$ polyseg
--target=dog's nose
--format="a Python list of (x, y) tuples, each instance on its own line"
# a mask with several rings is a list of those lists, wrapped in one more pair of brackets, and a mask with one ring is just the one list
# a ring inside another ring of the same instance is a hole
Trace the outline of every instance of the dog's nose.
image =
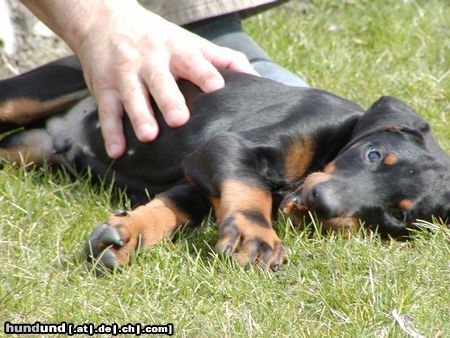
[(330, 204), (325, 184), (316, 184), (307, 192), (304, 201), (305, 204), (308, 209), (316, 212), (323, 216), (329, 215), (332, 208)]

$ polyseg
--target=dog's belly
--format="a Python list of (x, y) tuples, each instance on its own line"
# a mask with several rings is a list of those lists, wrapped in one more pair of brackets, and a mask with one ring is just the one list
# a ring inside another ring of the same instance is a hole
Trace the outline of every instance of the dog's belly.
[(113, 160), (109, 158), (105, 150), (97, 114), (97, 105), (92, 97), (88, 97), (77, 104), (65, 113), (48, 119), (46, 124), (46, 128), (51, 137), (55, 154), (53, 159), (70, 171), (82, 172), (89, 169), (94, 178), (99, 178), (120, 187), (142, 192), (147, 191), (152, 195), (161, 192), (180, 181), (183, 177), (180, 164), (182, 155), (175, 152), (151, 152), (158, 148), (147, 144), (140, 144), (136, 139), (129, 139), (126, 153), (119, 160)]

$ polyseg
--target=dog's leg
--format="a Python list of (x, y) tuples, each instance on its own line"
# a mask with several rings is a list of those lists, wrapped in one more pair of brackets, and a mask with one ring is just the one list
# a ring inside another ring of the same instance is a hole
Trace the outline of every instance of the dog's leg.
[(272, 227), (271, 217), (272, 211), (272, 196), (270, 188), (259, 173), (257, 160), (263, 159), (255, 156), (256, 150), (234, 135), (225, 135), (214, 138), (203, 149), (186, 159), (184, 166), (187, 177), (198, 186), (203, 193), (208, 196), (214, 208), (219, 225), (219, 239), (216, 246), (218, 252), (233, 255), (241, 265), (254, 264), (266, 268), (277, 268), (282, 262), (284, 258), (283, 244)]
[(99, 262), (101, 266), (112, 269), (121, 267), (129, 262), (131, 254), (139, 248), (152, 246), (173, 233), (179, 226), (188, 221), (194, 224), (199, 224), (204, 217), (208, 214), (210, 207), (208, 200), (204, 198), (192, 184), (185, 184), (171, 189), (157, 196), (150, 202), (131, 211), (117, 211), (113, 213), (107, 222), (96, 227), (85, 244), (85, 250), (88, 260), (94, 259)]
[(76, 57), (66, 57), (14, 77), (0, 81), (0, 131), (5, 131), (7, 127), (11, 129), (17, 126), (22, 126), (41, 119), (67, 108), (75, 102), (88, 95), (82, 72)]
[(52, 138), (46, 129), (40, 128), (20, 131), (11, 135), (0, 141), (0, 159), (6, 159), (13, 162), (19, 162), (41, 164), (44, 162), (51, 162), (55, 152)]
[(86, 132), (85, 121), (96, 115), (96, 104), (91, 96), (80, 101), (67, 111), (47, 118), (44, 123), (39, 123), (27, 126), (11, 132), (0, 139), (0, 159), (7, 159), (14, 162), (19, 162), (39, 164), (53, 162), (57, 162), (67, 167), (73, 168), (74, 160), (79, 154), (90, 153), (90, 145), (86, 140)]
[(275, 269), (282, 264), (284, 253), (282, 243), (273, 228), (271, 222), (272, 200), (271, 192), (267, 189), (250, 185), (244, 181), (234, 180), (225, 180), (221, 185), (220, 194), (219, 198), (211, 197), (215, 213), (219, 223), (219, 239), (216, 245), (216, 251), (225, 254), (232, 254), (241, 265), (254, 264), (267, 268), (271, 268)]

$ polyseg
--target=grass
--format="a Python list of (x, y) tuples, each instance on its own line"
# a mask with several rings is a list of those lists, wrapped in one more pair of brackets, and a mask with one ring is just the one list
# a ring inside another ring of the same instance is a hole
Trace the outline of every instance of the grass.
[[(279, 273), (245, 272), (233, 264), (215, 256), (212, 249), (218, 234), (216, 225), (210, 221), (194, 231), (181, 231), (173, 242), (168, 240), (136, 257), (135, 263), (121, 273), (97, 279), (79, 257), (80, 250), (92, 227), (106, 218), (109, 210), (118, 206), (111, 202), (109, 188), (92, 186), (84, 177), (73, 181), (62, 171), (50, 171), (5, 165), (0, 174), (0, 321), (60, 323), (64, 321), (77, 323), (113, 323), (174, 324), (176, 336), (287, 336), (402, 336), (402, 332), (389, 313), (394, 309), (411, 320), (410, 326), (425, 336), (450, 336), (449, 285), (450, 230), (443, 224), (428, 224), (436, 231), (418, 233), (412, 242), (383, 241), (356, 233), (349, 241), (336, 236), (313, 235), (295, 228), (285, 219), (276, 223), (277, 231), (289, 249), (289, 260)], [(295, 2), (246, 21), (245, 27), (275, 60), (302, 75), (311, 85), (329, 90), (368, 106), (381, 95), (397, 96), (410, 104), (431, 123), (441, 146), (450, 151), (449, 104), (449, 27), (450, 7), (444, 0), (413, 1), (382, 0), (378, 1), (315, 1), (305, 8)]]

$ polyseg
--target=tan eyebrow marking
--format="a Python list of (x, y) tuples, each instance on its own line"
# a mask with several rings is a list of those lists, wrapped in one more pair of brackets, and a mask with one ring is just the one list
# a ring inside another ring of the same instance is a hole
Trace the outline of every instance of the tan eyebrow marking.
[(387, 165), (393, 165), (397, 163), (398, 162), (398, 158), (395, 154), (391, 153), (390, 153), (386, 155), (383, 161), (384, 164)]

